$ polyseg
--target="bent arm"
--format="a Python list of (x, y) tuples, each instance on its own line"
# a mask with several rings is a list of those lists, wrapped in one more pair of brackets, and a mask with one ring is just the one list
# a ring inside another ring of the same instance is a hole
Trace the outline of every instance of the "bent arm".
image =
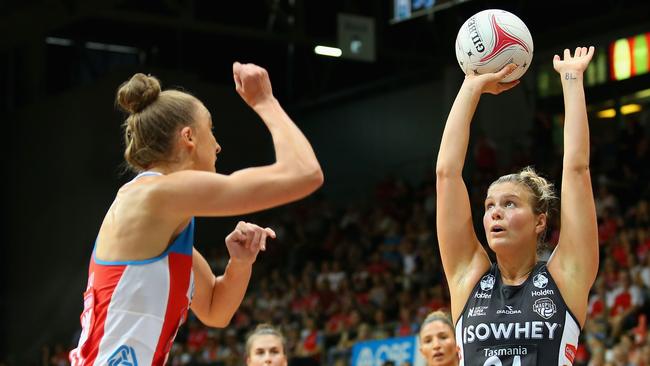
[(453, 321), (457, 320), (473, 287), (480, 277), (490, 266), (489, 257), (479, 242), (473, 227), (469, 195), (462, 177), (462, 172), (469, 142), (470, 124), (482, 93), (499, 94), (516, 86), (519, 82), (501, 83), (499, 82), (517, 67), (513, 64), (509, 64), (497, 73), (466, 77), (453, 104), (444, 129), (436, 166), (437, 207), (436, 224), (441, 257), (446, 277), (450, 288)]
[(437, 209), (436, 216), (436, 225), (440, 252), (446, 278), (450, 289), (452, 304), (452, 316), (455, 321), (460, 315), (465, 302), (472, 288), (474, 280), (489, 268), (489, 258), (479, 242), (473, 227), (470, 201), (467, 189), (462, 177), (462, 171), (468, 146), (470, 125), (471, 121), (480, 97), (480, 91), (467, 84), (463, 84), (453, 104), (444, 129), (436, 166)]
[(195, 291), (190, 308), (204, 324), (213, 327), (224, 327), (228, 325), (243, 299), (252, 273), (252, 263), (230, 260), (222, 276), (216, 277), (212, 272), (206, 259), (194, 248), (193, 257), (193, 266), (195, 286)]
[(471, 120), (478, 104), (481, 92), (472, 85), (464, 82), (454, 102), (446, 123), (442, 138), (436, 166), (437, 188), (437, 204), (436, 225), (442, 261), (449, 284), (453, 287), (459, 284), (459, 280), (470, 265), (476, 255), (483, 251), (473, 227), (469, 195), (462, 177), (462, 172), (468, 146)]
[(230, 175), (225, 175), (195, 171), (180, 171), (161, 178), (154, 193), (156, 202), (180, 217), (195, 216), (227, 216), (244, 214), (269, 208), (294, 201), (307, 196), (323, 184), (323, 174), (317, 159), (309, 142), (284, 111), (275, 98), (270, 98), (254, 107), (269, 128), (274, 142), (276, 162), (267, 166), (249, 168), (237, 171)]

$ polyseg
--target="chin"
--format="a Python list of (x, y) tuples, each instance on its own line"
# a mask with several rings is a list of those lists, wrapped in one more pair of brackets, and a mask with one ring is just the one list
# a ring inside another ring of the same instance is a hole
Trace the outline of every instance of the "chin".
[(499, 240), (494, 240), (490, 242), (488, 242), (488, 244), (489, 248), (496, 253), (497, 253), (504, 250), (509, 250), (514, 249), (514, 246), (509, 241)]

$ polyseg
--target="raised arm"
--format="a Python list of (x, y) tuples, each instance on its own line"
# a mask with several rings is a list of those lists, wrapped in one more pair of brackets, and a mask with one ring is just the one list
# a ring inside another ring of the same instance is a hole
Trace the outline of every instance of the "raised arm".
[(479, 242), (473, 227), (470, 202), (468, 192), (462, 177), (462, 172), (468, 146), (470, 126), (471, 121), (482, 93), (498, 94), (515, 86), (519, 81), (503, 84), (498, 82), (514, 69), (514, 65), (509, 65), (497, 73), (466, 77), (453, 104), (445, 125), (436, 166), (437, 186), (437, 203), (436, 224), (441, 256), (452, 298), (452, 312), (454, 319), (458, 317), (473, 285), (481, 274), (489, 268), (489, 258)]
[(270, 165), (245, 169), (226, 175), (193, 171), (181, 171), (161, 178), (161, 182), (156, 189), (156, 201), (165, 205), (181, 217), (192, 216), (222, 216), (243, 214), (268, 208), (293, 201), (304, 197), (320, 187), (323, 181), (323, 176), (319, 163), (309, 142), (285, 112), (273, 95), (267, 71), (255, 65), (234, 63), (233, 70), (236, 90), (246, 102), (262, 119), (272, 135), (276, 158), (276, 162)]
[(225, 241), (230, 255), (230, 260), (223, 275), (216, 277), (212, 272), (205, 258), (195, 249), (193, 253), (193, 268), (195, 283), (195, 292), (191, 305), (192, 310), (204, 324), (215, 327), (223, 327), (227, 326), (244, 298), (252, 272), (252, 266), (260, 250), (265, 250), (267, 236), (275, 239), (275, 233), (270, 228), (262, 228), (257, 225), (240, 221), (234, 231), (227, 236)]
[(583, 81), (583, 72), (587, 67), (594, 53), (594, 47), (577, 47), (573, 56), (568, 49), (564, 50), (563, 59), (556, 55), (553, 60), (554, 68), (560, 75), (564, 96), (565, 111), (563, 171), (561, 189), (561, 229), (557, 248), (549, 262), (549, 269), (558, 283), (569, 306), (582, 323), (586, 316), (588, 293), (596, 277), (598, 266), (598, 248), (596, 215), (589, 168), (589, 132)]

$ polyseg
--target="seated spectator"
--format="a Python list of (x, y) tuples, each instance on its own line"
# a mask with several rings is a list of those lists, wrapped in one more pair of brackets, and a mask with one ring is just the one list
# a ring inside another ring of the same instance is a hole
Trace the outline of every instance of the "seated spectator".
[(226, 331), (225, 344), (221, 347), (221, 351), (219, 354), (219, 362), (224, 364), (226, 366), (239, 366), (243, 361), (243, 349), (241, 345), (237, 342), (237, 332), (233, 329), (229, 329)]
[(371, 338), (376, 339), (386, 339), (391, 337), (393, 333), (392, 330), (392, 326), (387, 322), (386, 317), (384, 310), (380, 309), (376, 309), (373, 318), (374, 322), (371, 328)]
[(395, 329), (395, 337), (401, 337), (410, 335), (416, 332), (418, 328), (418, 324), (412, 321), (410, 309), (406, 307), (402, 307), (399, 312), (399, 321)]
[(609, 321), (612, 328), (610, 336), (615, 339), (620, 335), (622, 331), (633, 327), (636, 320), (636, 312), (643, 303), (641, 290), (635, 285), (631, 283), (629, 271), (621, 270), (619, 274), (619, 285), (608, 294), (607, 304), (610, 310), (610, 317)]
[(361, 319), (358, 311), (355, 310), (351, 312), (348, 325), (341, 333), (337, 344), (333, 347), (329, 348), (327, 356), (327, 365), (335, 365), (343, 360), (345, 365), (350, 358), (352, 347), (358, 342), (365, 341), (370, 339), (369, 332), (369, 327), (367, 323), (361, 323)]
[(296, 349), (296, 361), (301, 365), (316, 365), (320, 364), (321, 354), (323, 350), (323, 341), (321, 333), (314, 319), (310, 317), (306, 317), (304, 320), (304, 327), (300, 335), (300, 339)]

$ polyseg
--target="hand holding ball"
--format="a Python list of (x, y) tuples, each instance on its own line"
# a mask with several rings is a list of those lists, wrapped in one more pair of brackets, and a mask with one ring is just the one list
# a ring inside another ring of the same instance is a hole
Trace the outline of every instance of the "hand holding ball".
[(497, 72), (510, 63), (516, 64), (517, 68), (501, 81), (508, 82), (519, 79), (529, 68), (533, 55), (533, 42), (531, 34), (523, 21), (513, 14), (503, 10), (489, 9), (480, 12), (469, 18), (460, 29), (456, 41), (456, 55), (460, 66), (465, 74), (481, 74)]

